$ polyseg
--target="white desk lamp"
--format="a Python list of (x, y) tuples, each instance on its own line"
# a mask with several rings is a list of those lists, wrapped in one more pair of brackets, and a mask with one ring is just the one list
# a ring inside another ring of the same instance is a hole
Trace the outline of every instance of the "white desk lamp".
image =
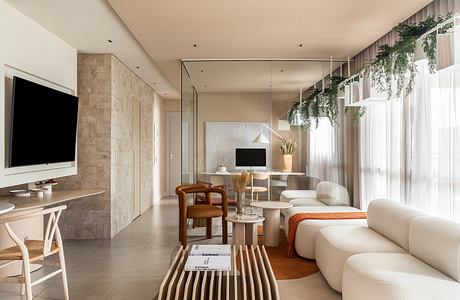
[(265, 127), (275, 134), (278, 138), (282, 140), (284, 139), (283, 137), (268, 126), (264, 124), (262, 124), (260, 129), (261, 129), (259, 134), (257, 136), (253, 141), (253, 143), (265, 144), (269, 144), (271, 142), (263, 135), (262, 130), (262, 126)]

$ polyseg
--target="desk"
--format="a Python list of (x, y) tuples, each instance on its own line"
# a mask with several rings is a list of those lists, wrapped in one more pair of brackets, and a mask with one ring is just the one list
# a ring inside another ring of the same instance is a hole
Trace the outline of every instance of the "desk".
[[(7, 206), (11, 208), (9, 211), (1, 215), (2, 218), (29, 210), (40, 210), (47, 207), (61, 204), (68, 201), (101, 194), (106, 191), (102, 189), (83, 189), (81, 190), (53, 190), (52, 194), (46, 194), (42, 197), (33, 196), (25, 197), (3, 196), (0, 197), (0, 207)], [(22, 239), (27, 236), (31, 239), (43, 239), (43, 229), (44, 225), (42, 216), (17, 222), (11, 224), (13, 231)], [(2, 225), (0, 225), (0, 250), (14, 245)], [(14, 264), (1, 270), (2, 275), (11, 276), (20, 274), (20, 264)], [(38, 269), (37, 265), (34, 265), (33, 270), (37, 270)]]
[[(227, 177), (235, 174), (239, 174), (242, 172), (202, 172), (198, 175), (209, 177), (209, 180), (204, 180), (210, 182), (215, 185), (220, 185), (224, 184), (225, 177)], [(271, 183), (270, 185), (271, 179), (269, 179), (273, 176), (305, 176), (306, 174), (307, 173), (299, 172), (286, 172), (271, 170), (273, 171), (259, 171), (255, 170), (254, 172), (259, 173), (268, 173), (269, 177), (268, 184), (268, 196), (267, 198), (270, 202), (271, 194)]]
[(0, 203), (9, 203), (14, 205), (15, 207), (11, 212), (17, 212), (26, 210), (31, 209), (38, 209), (63, 203), (68, 201), (101, 194), (106, 191), (102, 189), (82, 189), (80, 190), (53, 190), (53, 194), (46, 194), (42, 197), (32, 196), (26, 197), (4, 196), (0, 196)]

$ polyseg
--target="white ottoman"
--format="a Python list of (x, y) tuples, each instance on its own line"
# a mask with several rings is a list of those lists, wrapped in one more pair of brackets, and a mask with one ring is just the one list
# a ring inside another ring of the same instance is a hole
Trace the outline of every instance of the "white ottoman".
[[(299, 223), (296, 232), (296, 237), (294, 245), (297, 254), (305, 258), (314, 259), (316, 258), (315, 253), (316, 237), (320, 230), (329, 226), (367, 226), (367, 223), (365, 219), (351, 219), (349, 220), (305, 220)], [(310, 212), (314, 213), (316, 212), (320, 213), (327, 212), (356, 212), (360, 210), (347, 206), (305, 206), (303, 207), (293, 207), (284, 211), (286, 232), (288, 232), (289, 222), (289, 218), (296, 213), (306, 213)]]
[(447, 300), (460, 299), (460, 283), (430, 266), (417, 258), (409, 254), (389, 253), (369, 253), (355, 255), (347, 259), (343, 272), (343, 300), (386, 300), (390, 299), (395, 300)]

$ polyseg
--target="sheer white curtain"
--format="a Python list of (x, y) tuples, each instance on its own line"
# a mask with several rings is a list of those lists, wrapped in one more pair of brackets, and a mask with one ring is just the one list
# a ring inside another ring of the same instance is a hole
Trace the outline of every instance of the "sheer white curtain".
[(418, 66), (419, 73), (416, 84), (416, 89), (411, 98), (411, 152), (410, 171), (407, 204), (432, 213), (460, 221), (460, 73), (452, 70), (441, 71), (434, 74), (430, 74), (426, 65)]
[(426, 65), (419, 65), (414, 90), (409, 96), (402, 100), (392, 100), (382, 104), (368, 107), (365, 115), (359, 122), (359, 187), (361, 208), (366, 209), (370, 201), (377, 198), (386, 198), (404, 203), (430, 213), (460, 221), (460, 73), (456, 71), (442, 71), (430, 74)]
[(359, 164), (360, 208), (366, 210), (371, 200), (379, 198), (387, 198), (399, 201), (402, 191), (401, 181), (402, 173), (402, 154), (401, 150), (402, 140), (402, 100), (395, 99), (384, 103), (366, 107), (366, 112), (359, 123)]
[(314, 121), (312, 127), (309, 131), (310, 144), (309, 151), (309, 175), (323, 181), (324, 180), (335, 182), (344, 185), (343, 154), (343, 141), (342, 120), (341, 116), (338, 120), (338, 125), (332, 127), (328, 118), (321, 118), (320, 117), (318, 127)]

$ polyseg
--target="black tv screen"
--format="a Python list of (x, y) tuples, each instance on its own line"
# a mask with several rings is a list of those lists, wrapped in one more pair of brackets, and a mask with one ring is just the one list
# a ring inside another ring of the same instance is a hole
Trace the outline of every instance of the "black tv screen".
[(75, 161), (77, 128), (78, 108), (78, 97), (17, 77), (13, 77), (13, 84), (12, 107), (12, 120), (10, 130), (9, 167), (13, 167), (46, 164)]
[(235, 148), (235, 162), (236, 167), (266, 167), (266, 148)]

